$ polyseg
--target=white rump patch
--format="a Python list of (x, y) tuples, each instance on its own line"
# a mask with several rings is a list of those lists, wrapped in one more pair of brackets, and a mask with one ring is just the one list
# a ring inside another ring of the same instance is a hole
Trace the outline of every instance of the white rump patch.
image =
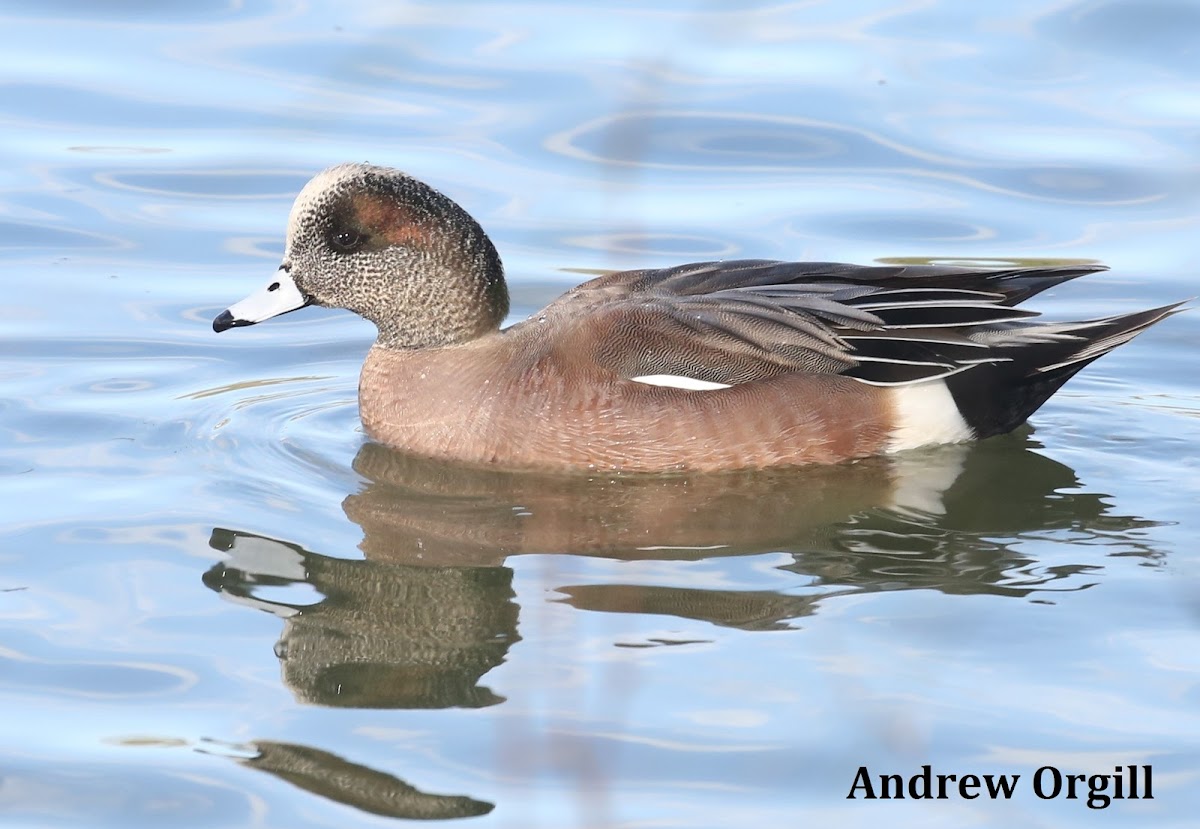
[(923, 446), (961, 442), (974, 439), (975, 435), (963, 418), (945, 382), (939, 379), (893, 387), (888, 390), (893, 411), (894, 423), (887, 451), (896, 452)]
[(663, 374), (649, 375), (630, 378), (632, 381), (651, 385), (676, 388), (694, 391), (705, 391), (729, 388), (730, 385), (696, 379), (684, 376)]

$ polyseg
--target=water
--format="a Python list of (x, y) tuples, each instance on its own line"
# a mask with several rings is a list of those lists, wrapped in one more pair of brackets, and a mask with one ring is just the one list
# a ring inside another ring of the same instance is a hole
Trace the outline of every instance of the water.
[[(640, 480), (481, 475), (405, 460), (365, 442), (356, 416), (356, 374), (373, 329), (347, 314), (313, 309), (217, 337), (210, 317), (258, 286), (278, 263), (289, 200), (315, 170), (346, 159), (400, 165), (454, 196), (488, 228), (506, 260), (518, 320), (594, 270), (736, 256), (848, 260), (1103, 260), (1114, 268), (1038, 299), (1049, 315), (1078, 317), (1130, 310), (1197, 294), (1192, 261), (1199, 218), (1197, 6), (1170, 2), (817, 3), (745, 9), (724, 3), (589, 4), (62, 3), (4, 7), (0, 245), (5, 393), (0, 404), (0, 821), (9, 826), (396, 826), (396, 818), (472, 819), (476, 826), (1190, 826), (1200, 802), (1200, 568), (1197, 564), (1200, 316), (1181, 314), (1086, 370), (1017, 434), (981, 444), (803, 474)], [(941, 774), (1021, 774), (1012, 800), (847, 801), (858, 768), (910, 776), (928, 763)], [(1120, 801), (1097, 813), (1080, 800), (1039, 800), (1029, 784), (1038, 767), (1103, 774), (1119, 763), (1153, 766), (1154, 800)]]

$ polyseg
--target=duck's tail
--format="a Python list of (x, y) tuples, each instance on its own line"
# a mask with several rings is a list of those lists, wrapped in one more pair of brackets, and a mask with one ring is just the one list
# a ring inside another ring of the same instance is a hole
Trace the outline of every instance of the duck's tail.
[(1071, 377), (1091, 362), (1130, 340), (1138, 334), (1181, 309), (1181, 302), (1147, 310), (1100, 319), (1060, 323), (1039, 323), (1017, 322), (971, 332), (970, 339), (986, 346), (1003, 361), (982, 364), (946, 377), (946, 384), (964, 420), (978, 439), (1009, 432), (1025, 421)]

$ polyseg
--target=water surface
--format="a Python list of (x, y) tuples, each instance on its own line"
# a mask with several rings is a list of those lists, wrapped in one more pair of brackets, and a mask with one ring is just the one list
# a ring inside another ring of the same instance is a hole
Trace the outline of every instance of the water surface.
[[(1106, 261), (1114, 270), (1039, 296), (1038, 307), (1059, 318), (1116, 313), (1193, 296), (1200, 179), (1195, 150), (1200, 103), (1194, 5), (1164, 2), (824, 2), (745, 8), (738, 4), (367, 3), (89, 4), (8, 4), (0, 60), (0, 269), (4, 394), (0, 402), (0, 820), (9, 826), (397, 826), (397, 819), (463, 820), (479, 826), (1191, 826), (1200, 799), (1200, 573), (1196, 514), (1200, 485), (1196, 312), (1181, 314), (1085, 370), (1014, 436), (802, 473), (637, 479), (485, 474), (403, 458), (364, 440), (356, 413), (356, 373), (374, 332), (349, 314), (315, 309), (215, 337), (210, 318), (260, 284), (278, 264), (289, 201), (314, 171), (347, 159), (401, 166), (458, 199), (489, 231), (506, 262), (518, 320), (593, 271), (733, 256), (858, 261)], [(909, 775), (928, 762), (937, 772), (1023, 775), (1012, 801), (847, 801), (857, 768)], [(1038, 800), (1026, 783), (1039, 766), (1102, 774), (1117, 764), (1152, 764), (1155, 800), (1118, 802), (1095, 814), (1081, 800)]]

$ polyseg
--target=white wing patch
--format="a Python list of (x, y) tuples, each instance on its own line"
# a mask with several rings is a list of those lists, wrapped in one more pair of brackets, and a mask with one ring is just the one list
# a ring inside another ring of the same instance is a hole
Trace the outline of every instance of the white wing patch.
[(940, 379), (888, 388), (894, 421), (887, 451), (896, 452), (923, 446), (961, 442), (974, 439), (974, 434), (963, 418), (945, 382)]
[(724, 384), (696, 379), (684, 376), (665, 374), (657, 374), (629, 378), (633, 381), (649, 385), (677, 388), (694, 391), (705, 391), (729, 388), (729, 384)]

